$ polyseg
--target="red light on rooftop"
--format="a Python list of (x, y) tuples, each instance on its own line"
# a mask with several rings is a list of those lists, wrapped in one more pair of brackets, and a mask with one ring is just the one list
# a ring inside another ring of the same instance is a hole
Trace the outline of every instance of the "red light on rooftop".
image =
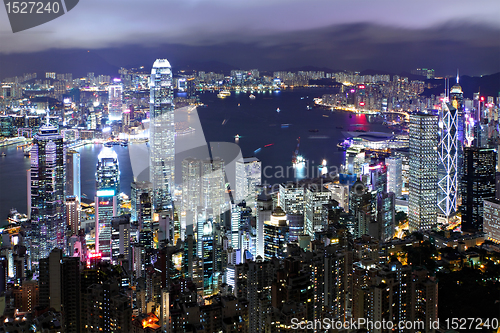
[(359, 85), (359, 89), (365, 89), (365, 85)]
[(482, 102), (483, 101), (486, 99), (483, 97), (480, 98)]
[(360, 102), (360, 104), (359, 102), (360, 106), (364, 106), (365, 104), (365, 102)]

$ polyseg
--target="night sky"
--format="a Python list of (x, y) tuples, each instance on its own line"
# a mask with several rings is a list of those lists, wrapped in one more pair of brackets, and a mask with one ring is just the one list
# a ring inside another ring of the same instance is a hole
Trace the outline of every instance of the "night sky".
[[(38, 27), (13, 34), (4, 9), (0, 9), (0, 55), (33, 54), (42, 51), (57, 53), (57, 49), (90, 51), (96, 53), (115, 67), (149, 64), (152, 59), (166, 57), (175, 67), (196, 62), (217, 61), (241, 68), (258, 68), (264, 70), (277, 70), (311, 65), (336, 69), (359, 70), (374, 69), (396, 73), (420, 67), (435, 68), (438, 75), (452, 75), (459, 67), (461, 73), (472, 75), (488, 74), (500, 71), (500, 1), (442, 0), (353, 0), (349, 1), (324, 0), (82, 0), (73, 10), (61, 17)], [(0, 67), (12, 67), (12, 56), (0, 57)], [(49, 67), (45, 61), (39, 61), (39, 67)], [(58, 68), (40, 68), (40, 70), (58, 70)]]

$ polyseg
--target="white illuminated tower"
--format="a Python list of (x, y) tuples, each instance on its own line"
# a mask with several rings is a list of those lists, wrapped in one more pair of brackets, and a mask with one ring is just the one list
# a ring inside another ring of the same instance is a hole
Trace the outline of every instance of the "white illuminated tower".
[(444, 215), (444, 219), (448, 219), (457, 211), (457, 200), (459, 192), (458, 188), (459, 180), (459, 163), (460, 142), (458, 139), (459, 113), (457, 109), (448, 102), (443, 102), (442, 107), (439, 113), (439, 125), (438, 134), (439, 138), (438, 151), (438, 188), (437, 201), (440, 215)]
[(66, 149), (58, 129), (47, 121), (46, 125), (41, 126), (39, 132), (35, 135), (31, 152), (31, 168), (29, 174), (29, 198), (30, 216), (32, 223), (32, 229), (30, 233), (31, 244), (29, 249), (33, 266), (38, 266), (39, 260), (48, 257), (53, 248), (65, 249), (66, 210), (65, 205), (66, 167)]
[(409, 148), (410, 152), (409, 157), (409, 211), (408, 211), (410, 231), (425, 230), (431, 229), (437, 225), (437, 168), (438, 164), (437, 147), (438, 117), (430, 114), (410, 114), (409, 141)]
[(122, 120), (122, 100), (123, 88), (121, 84), (117, 84), (108, 86), (108, 112), (110, 120)]
[(155, 210), (160, 210), (169, 209), (172, 204), (172, 198), (171, 194), (174, 189), (175, 143), (175, 133), (172, 73), (170, 63), (165, 59), (157, 59), (153, 65), (150, 82), (150, 179), (153, 189), (153, 206)]
[(120, 175), (117, 155), (112, 148), (104, 148), (98, 156), (98, 161), (96, 175), (95, 219), (95, 245), (96, 253), (101, 253), (102, 259), (110, 261), (112, 257), (111, 248), (112, 218), (117, 215)]

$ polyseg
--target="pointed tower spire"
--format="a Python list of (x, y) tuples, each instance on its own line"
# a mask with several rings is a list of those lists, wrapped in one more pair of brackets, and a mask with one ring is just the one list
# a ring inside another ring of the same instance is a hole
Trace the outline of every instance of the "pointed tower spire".
[(456, 83), (459, 84), (459, 70), (457, 67), (457, 70)]
[(46, 125), (49, 126), (50, 124), (49, 109), (47, 109), (47, 114)]

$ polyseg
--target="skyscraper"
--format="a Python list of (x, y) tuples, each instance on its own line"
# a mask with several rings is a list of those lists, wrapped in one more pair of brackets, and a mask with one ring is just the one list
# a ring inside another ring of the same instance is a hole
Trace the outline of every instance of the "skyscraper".
[(394, 193), (396, 197), (400, 197), (402, 194), (402, 185), (403, 181), (402, 174), (402, 159), (398, 157), (392, 157), (384, 159), (387, 167), (387, 191)]
[(108, 86), (108, 112), (110, 120), (122, 120), (122, 96), (123, 88), (121, 84), (117, 84)]
[(172, 73), (170, 63), (165, 59), (157, 59), (153, 65), (150, 82), (150, 117), (151, 121), (150, 128), (150, 178), (153, 188), (153, 206), (155, 210), (162, 210), (170, 208), (172, 199), (171, 195), (175, 185), (174, 183), (175, 133)]
[(410, 169), (409, 206), (409, 226), (411, 231), (431, 229), (437, 225), (437, 167), (438, 163), (437, 150), (437, 139), (438, 117), (430, 114), (412, 114), (410, 117), (409, 140), (410, 153), (409, 160)]
[(80, 160), (80, 155), (77, 151), (71, 150), (66, 151), (66, 196), (75, 196), (79, 200), (81, 200), (81, 183)]
[(439, 138), (438, 153), (438, 185), (437, 202), (440, 215), (444, 215), (444, 219), (449, 219), (457, 210), (459, 175), (459, 152), (461, 148), (458, 138), (459, 116), (459, 111), (449, 103), (444, 102), (439, 113), (439, 130), (438, 134)]
[(72, 235), (77, 235), (80, 228), (81, 208), (79, 200), (76, 196), (67, 196), (66, 199), (66, 214), (67, 226), (71, 231)]
[(483, 203), (484, 199), (490, 199), (495, 198), (496, 184), (496, 177), (495, 173), (497, 154), (494, 149), (470, 147), (466, 147), (464, 153), (464, 174), (461, 187), (462, 193), (462, 230), (467, 231), (482, 231), (483, 227)]
[(112, 217), (117, 215), (119, 187), (120, 180), (118, 159), (115, 151), (111, 148), (104, 148), (98, 156), (98, 161), (96, 175), (96, 187), (95, 210), (96, 229), (95, 232), (96, 236), (95, 245), (96, 252), (101, 252), (103, 260), (111, 260), (112, 256), (111, 251)]
[(65, 156), (66, 152), (62, 137), (55, 126), (47, 124), (42, 126), (34, 138), (31, 152), (30, 191), (30, 215), (32, 222), (31, 247), (30, 247), (32, 263), (37, 266), (40, 259), (47, 257), (54, 248), (65, 249), (65, 231), (66, 225), (65, 210), (65, 189), (66, 179)]

